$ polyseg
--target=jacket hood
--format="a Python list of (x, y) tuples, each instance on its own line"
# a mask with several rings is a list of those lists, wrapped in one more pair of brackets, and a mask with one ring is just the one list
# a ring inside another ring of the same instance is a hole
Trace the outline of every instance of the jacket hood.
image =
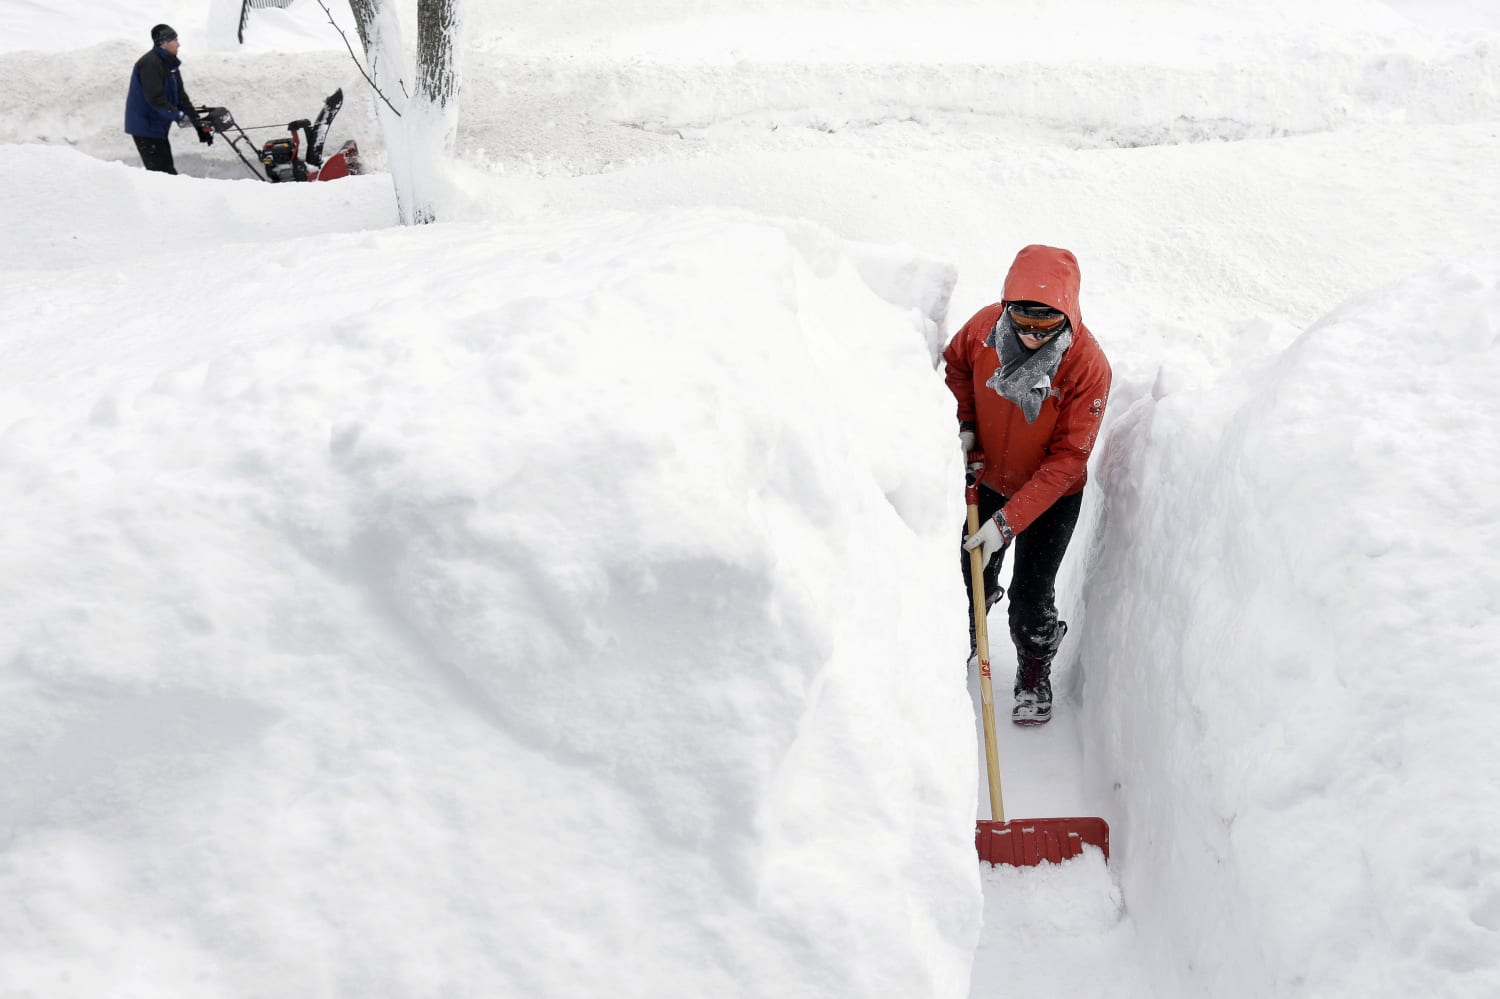
[(1004, 302), (1023, 301), (1036, 301), (1052, 306), (1067, 315), (1076, 334), (1083, 328), (1079, 304), (1080, 272), (1077, 258), (1069, 250), (1034, 244), (1020, 250), (1010, 268), (1004, 283), (1003, 298)]

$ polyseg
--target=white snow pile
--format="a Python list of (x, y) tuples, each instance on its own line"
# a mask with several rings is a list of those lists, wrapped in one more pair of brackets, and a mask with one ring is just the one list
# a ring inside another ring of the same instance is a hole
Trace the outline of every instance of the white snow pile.
[(1181, 974), (1183, 996), (1200, 987), (1210, 995), (1490, 995), (1500, 987), (1500, 737), (1497, 732), (1500, 565), (1500, 415), (1493, 404), (1500, 368), (1500, 261), (1473, 261), (1443, 268), (1352, 300), (1306, 331), (1288, 350), (1195, 388), (1173, 391), (1169, 367), (1148, 395), (1122, 400), (1099, 470), (1105, 505), (1085, 593), (1089, 623), (1079, 652), (1092, 763), (1118, 811), (1114, 840), (1125, 894), (1153, 963)]
[[(1404, 14), (1374, 0), (1266, 0), (1256, 5), (1145, 0), (1114, 4), (1043, 0), (1024, 6), (833, 0), (762, 0), (752, 5), (716, 0), (585, 0), (559, 5), (463, 4), (459, 149), (470, 165), (494, 172), (574, 175), (607, 171), (631, 163), (712, 152), (830, 148), (856, 141), (995, 156), (1011, 142), (1073, 150), (1215, 142), (1406, 125), (1489, 122), (1500, 113), (1500, 21), (1487, 31), (1445, 31), (1432, 11)], [(179, 30), (184, 77), (195, 100), (231, 109), (257, 148), (281, 123), (315, 115), (324, 97), (341, 87), (346, 103), (330, 134), (330, 148), (355, 137), (370, 168), (385, 169), (386, 149), (374, 98), (344, 44), (359, 45), (346, 2), (329, 3), (334, 23), (314, 0), (254, 11), (239, 42), (237, 0), (90, 0), (87, 20), (67, 5), (29, 4), (0, 16), (0, 142), (68, 144), (100, 157), (138, 164), (136, 150), (121, 130), (121, 109), (132, 63), (147, 48), (149, 24), (163, 19)], [(177, 141), (178, 165), (191, 175), (241, 179), (251, 175), (220, 140), (212, 147)], [(394, 0), (405, 38), (416, 38), (415, 0)], [(35, 80), (60, 97), (38, 101)]]
[[(962, 596), (953, 566), (948, 416), (930, 345), (952, 287), (949, 267), (840, 241), (815, 227), (686, 212), (523, 230), (458, 225), (203, 251), (194, 256), (11, 270), (0, 279), (0, 356), (13, 411), (0, 432), (0, 499), (10, 524), (0, 575), (0, 760), (0, 899), (0, 958), (6, 992), (44, 995), (632, 995), (961, 994), (981, 916), (972, 847), (974, 770), (962, 662)], [(118, 225), (167, 215), (166, 198), (214, 183), (133, 174)], [(262, 262), (203, 300), (180, 293), (250, 254)], [(83, 189), (122, 170), (70, 154), (65, 183)], [(933, 648), (935, 620), (952, 641)]]
[(655, 18), (627, 4), (573, 3), (519, 25), (512, 18), (478, 15), (469, 34), (482, 39), (476, 59), (525, 80), (524, 87), (588, 93), (599, 118), (694, 139), (738, 128), (839, 131), (963, 121), (944, 141), (961, 148), (994, 147), (995, 130), (1043, 132), (1049, 141), (1070, 147), (1134, 146), (1296, 134), (1391, 121), (1461, 122), (1493, 118), (1500, 104), (1493, 82), (1500, 58), (1492, 39), (1446, 35), (1381, 3), (1353, 0), (1246, 5), (1147, 0), (1081, 7), (1075, 0), (1039, 0), (1025, 5), (888, 3), (862, 6), (853, 25), (848, 3), (785, 4), (773, 2), (751, 5), (691, 4), (664, 18), (657, 2)]

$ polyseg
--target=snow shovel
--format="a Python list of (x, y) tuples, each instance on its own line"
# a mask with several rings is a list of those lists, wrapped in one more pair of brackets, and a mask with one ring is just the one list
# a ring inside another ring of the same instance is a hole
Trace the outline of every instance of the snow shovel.
[[(1005, 820), (995, 725), (995, 716), (981, 551), (976, 547), (970, 552), (971, 588), (979, 667), (983, 726), (992, 821), (977, 821), (975, 842), (979, 858), (993, 865), (1035, 866), (1045, 862), (1058, 863), (1082, 854), (1085, 844), (1099, 847), (1107, 862), (1109, 853), (1109, 832), (1107, 823), (1100, 817), (1086, 817)], [(979, 530), (978, 493), (979, 474), (975, 471), (966, 489), (968, 531), (971, 536)]]

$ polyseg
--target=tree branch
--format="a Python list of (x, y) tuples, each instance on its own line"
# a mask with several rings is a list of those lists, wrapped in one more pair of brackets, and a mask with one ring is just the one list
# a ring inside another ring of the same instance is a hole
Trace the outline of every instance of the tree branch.
[[(317, 0), (331, 24), (338, 31), (358, 69), (375, 92), (397, 116), (401, 117), (401, 112), (396, 108), (376, 84), (359, 60), (348, 41), (347, 36), (334, 20), (328, 7), (324, 0)], [(368, 46), (368, 40), (361, 29), (362, 44)], [(358, 13), (355, 20), (359, 21)]]

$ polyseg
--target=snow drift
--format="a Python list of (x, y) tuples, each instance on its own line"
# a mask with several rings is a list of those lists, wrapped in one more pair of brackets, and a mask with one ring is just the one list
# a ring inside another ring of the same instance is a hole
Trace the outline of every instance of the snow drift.
[(1152, 392), (1123, 402), (1100, 465), (1105, 502), (1085, 595), (1089, 622), (1079, 654), (1086, 723), (1102, 736), (1090, 753), (1122, 817), (1115, 830), (1125, 894), (1157, 962), (1215, 995), (1491, 994), (1500, 985), (1494, 935), (1500, 924), (1500, 858), (1490, 836), (1500, 809), (1500, 742), (1489, 713), (1466, 707), (1500, 701), (1494, 658), (1500, 635), (1493, 604), (1500, 582), (1492, 552), (1500, 529), (1500, 425), (1492, 399), (1500, 370), (1500, 264), (1476, 260), (1429, 273), (1345, 303), (1272, 357), (1179, 391), (1169, 361)]
[[(944, 265), (841, 242), (811, 226), (691, 213), (519, 231), (457, 226), (293, 242), (258, 272), (219, 289), (220, 327), (178, 326), (171, 307), (120, 312), (120, 286), (153, 286), (160, 259), (10, 274), (2, 312), (13, 413), (0, 435), (0, 502), (25, 530), (4, 546), (0, 752), (12, 776), (0, 791), (0, 895), (29, 903), (0, 910), (0, 961), (9, 987), (63, 997), (130, 988), (161, 994), (524, 994), (701, 995), (962, 995), (981, 910), (971, 844), (975, 781), (962, 673), (962, 598), (946, 544), (954, 523), (947, 408), (931, 352), (953, 278)], [(76, 182), (124, 179), (144, 218), (165, 210), (161, 179), (68, 155)], [(235, 258), (233, 245), (201, 252), (205, 270)], [(953, 648), (932, 648), (931, 624), (946, 618)], [(28, 331), (20, 316), (45, 301), (49, 321)]]

